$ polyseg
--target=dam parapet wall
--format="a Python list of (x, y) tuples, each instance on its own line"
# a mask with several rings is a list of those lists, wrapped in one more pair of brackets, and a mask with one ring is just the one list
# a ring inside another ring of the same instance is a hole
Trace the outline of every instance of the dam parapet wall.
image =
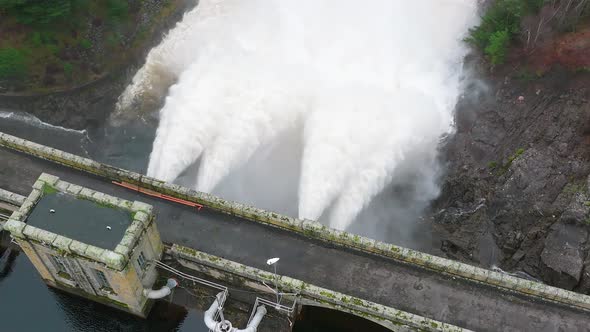
[(376, 255), (443, 274), (461, 278), (484, 285), (584, 310), (590, 310), (590, 296), (577, 293), (546, 285), (538, 282), (527, 280), (428, 254), (327, 227), (315, 221), (294, 218), (223, 199), (219, 197), (155, 179), (144, 175), (108, 165), (6, 134), (0, 132), (0, 146), (8, 148), (57, 163), (113, 181), (125, 182), (188, 201), (197, 203), (217, 211), (288, 231), (313, 240), (371, 255)]

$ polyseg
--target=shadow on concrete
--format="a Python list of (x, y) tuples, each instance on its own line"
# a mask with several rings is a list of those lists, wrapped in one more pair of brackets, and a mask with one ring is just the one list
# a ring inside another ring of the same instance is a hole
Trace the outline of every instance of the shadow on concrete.
[(377, 332), (390, 332), (390, 330), (378, 324), (355, 315), (331, 309), (312, 306), (303, 306), (303, 307), (296, 320), (294, 325), (293, 332), (364, 332), (368, 331)]

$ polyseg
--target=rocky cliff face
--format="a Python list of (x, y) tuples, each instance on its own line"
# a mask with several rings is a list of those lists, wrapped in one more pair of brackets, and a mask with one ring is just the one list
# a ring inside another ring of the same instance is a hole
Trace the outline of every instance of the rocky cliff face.
[(456, 116), (457, 132), (446, 140), (442, 151), (448, 171), (443, 180), (441, 197), (434, 203), (432, 216), (435, 230), (442, 238), (442, 250), (452, 258), (469, 261), (488, 267), (495, 265), (509, 271), (531, 276), (553, 285), (586, 293), (590, 292), (590, 262), (588, 233), (590, 225), (590, 74), (554, 68), (542, 77), (512, 77), (508, 74), (495, 74), (485, 83), (485, 92), (477, 95), (477, 83), (471, 87), (459, 104)]

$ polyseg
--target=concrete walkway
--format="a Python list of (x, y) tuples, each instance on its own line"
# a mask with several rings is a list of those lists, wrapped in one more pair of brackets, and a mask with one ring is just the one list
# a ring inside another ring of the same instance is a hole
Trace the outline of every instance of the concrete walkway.
[(268, 269), (265, 262), (268, 257), (280, 257), (279, 273), (323, 287), (437, 320), (478, 331), (587, 331), (590, 321), (588, 313), (551, 303), (526, 298), (458, 278), (435, 274), (429, 271), (382, 258), (327, 246), (323, 243), (315, 242), (297, 235), (206, 209), (200, 211), (187, 207), (141, 195), (113, 185), (102, 179), (39, 159), (5, 149), (0, 147), (0, 188), (26, 196), (36, 178), (43, 172), (54, 174), (67, 181), (127, 199), (144, 201), (155, 206), (159, 230), (164, 241), (184, 245), (254, 267)]

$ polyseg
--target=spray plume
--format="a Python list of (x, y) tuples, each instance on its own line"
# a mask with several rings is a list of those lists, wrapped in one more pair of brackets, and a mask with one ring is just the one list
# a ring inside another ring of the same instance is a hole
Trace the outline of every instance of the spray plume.
[(119, 107), (126, 107), (138, 96), (162, 95), (170, 87), (161, 113), (147, 174), (171, 182), (201, 157), (196, 189), (210, 192), (230, 173), (248, 161), (260, 148), (295, 128), (301, 130), (303, 153), (299, 186), (299, 218), (318, 219), (327, 213), (333, 227), (347, 228), (363, 208), (391, 182), (413, 168), (420, 169), (421, 186), (435, 192), (436, 167), (423, 167), (414, 163), (432, 163), (440, 136), (452, 131), (452, 113), (460, 92), (461, 67), (466, 48), (461, 41), (465, 32), (475, 21), (476, 3), (459, 0), (376, 0), (363, 3), (350, 0), (228, 0), (222, 1), (202, 0), (148, 57), (145, 64), (121, 98)]

